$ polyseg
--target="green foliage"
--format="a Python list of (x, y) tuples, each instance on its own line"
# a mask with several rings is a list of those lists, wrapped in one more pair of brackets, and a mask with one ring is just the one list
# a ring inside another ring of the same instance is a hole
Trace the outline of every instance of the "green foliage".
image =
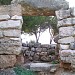
[[(50, 26), (53, 28), (55, 33), (58, 33), (57, 25), (57, 21), (56, 17), (44, 16), (23, 16), (23, 20), (24, 22), (22, 26), (22, 30), (26, 32), (31, 33), (29, 32), (35, 33), (39, 27), (42, 29), (44, 29)], [(45, 22), (48, 22), (46, 25)]]
[(22, 29), (23, 31), (27, 32), (31, 33), (29, 32), (35, 33), (35, 32), (45, 20), (45, 17), (44, 16), (40, 17), (42, 16), (23, 16), (23, 21), (24, 21)]
[(50, 63), (52, 64), (59, 64), (59, 60), (55, 60)]
[(33, 72), (29, 70), (24, 69), (19, 66), (18, 66), (14, 68), (14, 70), (16, 74), (17, 75), (36, 75), (35, 72)]
[(0, 5), (7, 5), (11, 4), (11, 1), (13, 0), (0, 0)]

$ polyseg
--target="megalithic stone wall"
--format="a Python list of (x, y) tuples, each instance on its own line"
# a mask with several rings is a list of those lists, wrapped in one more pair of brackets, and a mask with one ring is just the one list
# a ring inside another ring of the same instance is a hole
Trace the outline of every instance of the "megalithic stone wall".
[[(59, 30), (59, 38), (58, 42), (60, 45), (59, 55), (61, 60), (61, 62), (66, 63), (66, 64), (70, 63), (72, 65), (70, 67), (75, 68), (75, 8), (70, 8), (66, 10), (61, 9), (61, 10), (56, 11), (56, 15), (58, 20), (58, 22), (57, 26)], [(67, 66), (68, 67), (69, 69), (69, 66)]]
[(5, 68), (14, 66), (14, 65), (16, 62), (16, 55), (19, 55), (21, 51), (21, 47), (22, 49), (21, 45), (22, 47), (21, 43), (22, 45), (21, 40), (21, 30), (23, 19), (22, 21), (21, 7), (19, 4), (11, 4), (13, 5), (8, 5), (0, 6), (0, 68)]

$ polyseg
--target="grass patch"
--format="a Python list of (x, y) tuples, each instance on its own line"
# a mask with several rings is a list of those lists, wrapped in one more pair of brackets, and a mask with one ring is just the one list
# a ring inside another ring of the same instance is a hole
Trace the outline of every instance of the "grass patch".
[(14, 68), (14, 70), (16, 74), (17, 75), (38, 75), (34, 72), (29, 70), (27, 70), (19, 66), (18, 66)]

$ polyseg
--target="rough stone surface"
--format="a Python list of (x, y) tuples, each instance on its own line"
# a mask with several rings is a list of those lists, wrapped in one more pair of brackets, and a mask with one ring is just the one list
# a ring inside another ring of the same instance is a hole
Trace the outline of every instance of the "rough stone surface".
[(21, 30), (11, 29), (13, 30), (6, 30), (2, 31), (4, 36), (11, 37), (20, 37), (21, 35)]
[(10, 67), (13, 67), (15, 65), (16, 61), (16, 56), (14, 55), (0, 55), (0, 68), (2, 69)]
[(72, 51), (73, 50), (62, 50), (60, 54), (60, 56), (66, 56), (66, 57), (70, 55), (71, 55)]
[[(67, 2), (64, 0), (59, 1), (61, 0), (53, 0), (55, 1), (49, 0), (50, 1), (46, 0), (45, 1), (43, 0), (37, 0), (39, 1), (35, 0), (12, 0), (12, 3), (21, 3), (22, 7), (22, 11), (23, 15), (46, 15), (46, 16), (50, 15), (48, 16), (55, 15), (55, 10), (61, 9), (61, 8), (65, 9), (69, 8), (69, 6), (68, 2)], [(64, 8), (64, 6), (65, 6), (65, 7)], [(41, 10), (40, 11), (40, 9), (41, 9)]]
[(59, 39), (58, 42), (59, 43), (63, 44), (67, 44), (73, 42), (74, 42), (74, 37), (64, 37), (66, 38)]
[(74, 34), (74, 27), (73, 26), (69, 26), (67, 27), (63, 27), (59, 28), (59, 36), (62, 37), (69, 36), (73, 36)]
[(3, 29), (7, 28), (5, 29), (10, 28), (14, 28), (21, 29), (22, 25), (20, 20), (10, 20), (6, 21), (1, 21), (0, 24), (0, 29), (1, 29), (5, 28)]
[(58, 22), (57, 26), (60, 27), (61, 26), (65, 26), (74, 25), (75, 23), (75, 18), (67, 18), (59, 21)]
[(56, 64), (57, 65), (53, 64), (45, 63), (31, 63), (30, 66), (30, 70), (35, 71), (49, 71), (55, 67), (59, 66)]
[(71, 16), (70, 11), (70, 9), (66, 10), (60, 9), (62, 10), (56, 11), (56, 15), (58, 20), (69, 17)]
[(0, 20), (6, 20), (10, 19), (10, 16), (8, 15), (0, 15)]
[(74, 16), (75, 16), (75, 8), (73, 8), (75, 7), (71, 8), (71, 15)]
[[(12, 4), (10, 5), (4, 5), (0, 6), (0, 15), (7, 15), (11, 16), (16, 15), (21, 16), (22, 15), (21, 6), (20, 4)], [(4, 17), (4, 19), (5, 19), (5, 18)], [(6, 19), (7, 19), (7, 18), (6, 17)]]

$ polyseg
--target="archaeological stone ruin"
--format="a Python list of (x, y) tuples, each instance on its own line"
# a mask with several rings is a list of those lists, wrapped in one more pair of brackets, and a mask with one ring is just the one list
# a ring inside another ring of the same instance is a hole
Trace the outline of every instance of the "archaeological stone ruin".
[(0, 68), (3, 69), (1, 68), (13, 67), (15, 65), (16, 61), (16, 55), (19, 55), (21, 51), (22, 46), (21, 43), (21, 34), (22, 20), (21, 7), (18, 3), (18, 5), (16, 5), (12, 4), (14, 5), (10, 5), (6, 6), (8, 5), (0, 6)]
[[(68, 68), (75, 68), (75, 8), (70, 8), (66, 10), (64, 10), (62, 9), (58, 11), (56, 11), (56, 14), (58, 21), (57, 27), (59, 28), (59, 38), (58, 42), (60, 45), (59, 55), (61, 60), (61, 64), (62, 62), (63, 67)], [(69, 64), (69, 66), (65, 66), (64, 64)]]
[[(0, 6), (0, 69), (1, 69), (0, 71), (0, 75), (16, 75), (12, 68), (17, 64), (21, 63), (19, 62), (24, 63), (22, 62), (23, 58), (23, 55), (21, 54), (23, 50), (23, 49), (25, 50), (25, 54), (29, 49), (27, 48), (23, 48), (22, 46), (21, 37), (21, 30), (23, 22), (22, 15), (27, 16), (36, 15), (43, 16), (41, 15), (46, 16), (56, 16), (57, 18), (58, 23), (57, 26), (59, 30), (59, 38), (58, 42), (59, 48), (59, 54), (60, 66), (63, 70), (64, 68), (63, 72), (60, 68), (58, 71), (60, 72), (56, 72), (56, 74), (51, 74), (56, 71), (56, 68), (52, 65), (51, 65), (47, 63), (44, 67), (44, 64), (42, 65), (41, 66), (45, 71), (46, 67), (49, 71), (49, 68), (52, 68), (50, 69), (52, 73), (50, 74), (53, 75), (75, 75), (75, 72), (72, 73), (72, 71), (74, 71), (75, 67), (75, 8), (69, 8), (69, 3), (64, 0), (48, 0), (50, 1), (44, 0), (46, 1), (42, 0), (12, 0), (11, 5), (4, 5)], [(30, 65), (30, 69), (36, 70), (40, 68), (40, 66), (38, 66), (36, 66), (38, 65), (33, 63), (31, 64)], [(49, 53), (45, 52), (45, 53), (44, 52), (39, 53), (42, 54), (43, 57), (44, 58), (47, 56), (48, 56), (47, 54)], [(73, 70), (70, 72), (71, 71), (66, 72), (65, 69)], [(47, 74), (43, 74), (43, 72), (39, 75), (48, 75), (51, 73)], [(36, 50), (34, 47), (30, 49), (34, 52), (33, 50)], [(40, 48), (38, 48), (36, 49), (39, 51), (38, 49), (40, 49), (44, 50), (44, 49)], [(33, 54), (28, 53), (26, 53), (31, 55)], [(30, 58), (31, 60), (31, 56), (29, 56)], [(45, 48), (45, 51), (46, 49), (48, 48)], [(61, 71), (59, 71), (60, 69)], [(46, 55), (46, 56), (45, 55), (46, 53)], [(9, 69), (10, 68), (12, 69)]]

